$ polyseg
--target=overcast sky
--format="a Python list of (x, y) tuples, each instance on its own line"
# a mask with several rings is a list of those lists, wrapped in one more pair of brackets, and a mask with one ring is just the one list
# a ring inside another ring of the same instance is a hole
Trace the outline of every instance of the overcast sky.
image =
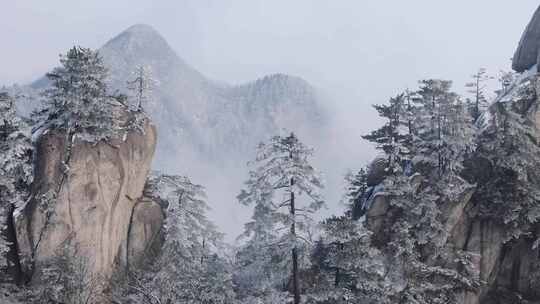
[(211, 78), (234, 83), (250, 80), (268, 73), (282, 72), (299, 75), (321, 88), (352, 90), (367, 99), (377, 98), (407, 86), (413, 86), (418, 79), (429, 77), (442, 77), (455, 80), (459, 86), (472, 71), (483, 66), (494, 72), (501, 68), (508, 68), (510, 59), (522, 32), (538, 4), (536, 0), (503, 1), (499, 0), (456, 0), (450, 1), (428, 0), (379, 0), (375, 1), (359, 0), (271, 0), (238, 0), (234, 1), (218, 0), (100, 0), (84, 1), (62, 0), (6, 0), (2, 5), (2, 16), (0, 20), (0, 36), (2, 40), (0, 63), (0, 83), (26, 82), (34, 79), (56, 64), (58, 54), (75, 44), (97, 48), (124, 29), (135, 23), (146, 23), (154, 26), (186, 61)]
[(2, 16), (0, 20), (0, 35), (2, 42), (0, 61), (0, 83), (23, 82), (31, 80), (55, 65), (58, 54), (75, 43), (96, 48), (133, 23), (148, 23), (162, 33), (175, 49), (185, 60), (210, 77), (231, 82), (246, 81), (267, 73), (284, 72), (300, 75), (317, 84), (360, 88), (370, 95), (383, 89), (409, 85), (419, 78), (437, 76), (460, 80), (481, 65), (494, 70), (507, 66), (523, 29), (538, 5), (536, 0), (503, 1), (499, 0), (457, 0), (449, 1), (427, 0), (390, 1), (344, 0), (331, 1), (303, 0), (239, 0), (235, 1), (213, 0), (172, 0), (168, 1), (112, 0), (75, 1), (71, 0), (6, 0), (2, 5)]
[(0, 59), (0, 84), (24, 83), (35, 79), (57, 63), (58, 55), (74, 44), (96, 48), (132, 24), (145, 23), (154, 26), (186, 61), (211, 78), (237, 84), (270, 73), (282, 72), (301, 76), (318, 87), (332, 94), (335, 102), (341, 105), (357, 104), (363, 109), (371, 103), (384, 101), (389, 96), (407, 87), (413, 88), (419, 79), (437, 77), (455, 80), (456, 89), (461, 90), (469, 75), (482, 66), (494, 73), (509, 68), (509, 63), (522, 32), (538, 4), (537, 0), (504, 1), (500, 0), (456, 0), (450, 1), (428, 0), (335, 0), (235, 0), (90, 0), (84, 1), (62, 0), (5, 0), (2, 4), (2, 15), (0, 19), (1, 54)]

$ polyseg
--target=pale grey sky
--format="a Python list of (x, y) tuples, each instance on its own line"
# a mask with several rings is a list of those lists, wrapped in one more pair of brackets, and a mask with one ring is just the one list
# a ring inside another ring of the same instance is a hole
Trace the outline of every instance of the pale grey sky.
[(134, 23), (149, 23), (161, 32), (184, 59), (211, 77), (232, 82), (245, 81), (267, 73), (280, 71), (298, 74), (318, 83), (362, 83), (375, 76), (389, 75), (389, 80), (400, 79), (405, 84), (408, 80), (431, 76), (444, 76), (455, 79), (479, 66), (501, 67), (507, 64), (522, 31), (538, 4), (535, 0), (504, 1), (490, 0), (461, 0), (447, 1), (429, 0), (389, 1), (339, 0), (335, 1), (319, 0), (239, 0), (235, 1), (213, 0), (100, 0), (84, 1), (62, 0), (7, 0), (2, 5), (3, 14), (0, 20), (0, 36), (2, 40), (0, 83), (25, 82), (46, 71), (56, 63), (58, 54), (75, 43), (97, 48), (113, 36)]
[(356, 103), (364, 105), (380, 101), (406, 87), (414, 87), (417, 80), (429, 77), (439, 77), (454, 80), (459, 90), (468, 76), (479, 67), (485, 67), (492, 72), (509, 67), (509, 62), (523, 29), (538, 5), (538, 0), (505, 1), (501, 0), (455, 0), (451, 1), (431, 0), (338, 0), (334, 1), (322, 0), (113, 0), (75, 1), (71, 0), (6, 0), (2, 5), (2, 16), (0, 20), (0, 35), (2, 42), (0, 61), (0, 84), (23, 83), (33, 80), (57, 64), (57, 55), (75, 44), (96, 48), (134, 23), (146, 23), (154, 26), (186, 61), (211, 78), (232, 83), (250, 80), (269, 73), (282, 72), (302, 76), (313, 84), (334, 94), (344, 104)]

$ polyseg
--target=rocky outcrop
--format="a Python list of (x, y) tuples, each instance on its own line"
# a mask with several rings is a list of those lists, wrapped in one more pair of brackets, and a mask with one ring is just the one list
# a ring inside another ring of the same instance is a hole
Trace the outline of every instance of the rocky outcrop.
[[(447, 233), (440, 241), (457, 256), (464, 252), (469, 256), (474, 276), (480, 283), (476, 290), (463, 290), (457, 296), (459, 304), (514, 304), (519, 303), (540, 304), (540, 228), (536, 193), (540, 193), (540, 128), (540, 76), (532, 74), (525, 74), (520, 76), (506, 95), (501, 97), (490, 107), (480, 133), (477, 150), (465, 164), (464, 177), (468, 182), (459, 187), (457, 183), (447, 183), (446, 192), (453, 194), (438, 202), (441, 223)], [(389, 220), (396, 216), (392, 199), (383, 191), (374, 196), (366, 213), (366, 225), (373, 233), (374, 239), (384, 246), (391, 240), (388, 233)], [(430, 185), (430, 181), (417, 174), (408, 179), (413, 192)]]
[(130, 228), (129, 228), (126, 248), (127, 252), (126, 257), (127, 257), (126, 266), (141, 267), (143, 262), (156, 256), (162, 244), (162, 224), (164, 220), (163, 212), (161, 206), (157, 203), (149, 199), (141, 199), (134, 207), (132, 211)]
[(532, 67), (538, 63), (540, 46), (540, 7), (535, 13), (532, 19), (524, 32), (513, 58), (512, 67), (516, 72), (522, 72)]
[(141, 255), (155, 239), (163, 220), (159, 206), (142, 197), (143, 190), (151, 164), (156, 144), (156, 130), (151, 124), (145, 123), (144, 132), (131, 132), (124, 138), (94, 144), (76, 140), (70, 146), (64, 133), (50, 132), (41, 136), (37, 143), (37, 158), (35, 162), (35, 183), (33, 189), (33, 198), (18, 215), (16, 222), (20, 254), (27, 270), (32, 271), (44, 263), (62, 253), (67, 245), (71, 248), (73, 256), (86, 262), (89, 274), (110, 277), (115, 270), (132, 262), (137, 262)]

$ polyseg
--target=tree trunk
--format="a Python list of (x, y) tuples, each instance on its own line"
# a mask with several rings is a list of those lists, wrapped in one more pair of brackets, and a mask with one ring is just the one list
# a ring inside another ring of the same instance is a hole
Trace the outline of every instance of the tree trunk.
[(15, 222), (13, 214), (15, 210), (15, 204), (10, 204), (6, 220), (7, 221), (6, 240), (10, 243), (8, 252), (6, 257), (8, 264), (8, 272), (12, 278), (14, 282), (18, 285), (22, 284), (24, 277), (20, 261), (18, 245), (16, 233)]
[[(292, 261), (293, 267), (292, 272), (293, 290), (294, 304), (300, 304), (300, 292), (299, 288), (298, 265), (298, 256), (296, 244), (295, 244), (292, 250)], [(294, 184), (294, 180), (292, 177), (290, 183), (291, 187), (290, 200), (290, 212), (292, 219), (291, 229), (291, 233), (294, 238), (296, 237), (296, 230), (295, 223), (296, 225), (295, 216), (295, 196), (292, 190)]]

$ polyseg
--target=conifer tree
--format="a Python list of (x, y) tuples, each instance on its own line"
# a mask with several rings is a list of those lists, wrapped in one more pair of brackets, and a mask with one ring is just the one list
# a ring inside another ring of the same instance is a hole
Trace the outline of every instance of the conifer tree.
[(380, 117), (386, 120), (385, 124), (380, 128), (362, 137), (365, 139), (376, 144), (376, 148), (384, 152), (388, 159), (387, 170), (390, 174), (399, 169), (409, 153), (408, 144), (410, 136), (401, 130), (401, 126), (405, 124), (409, 125), (409, 121), (404, 121), (408, 108), (406, 102), (405, 94), (400, 94), (395, 97), (390, 99), (388, 105), (373, 105)]
[(146, 303), (228, 304), (232, 304), (235, 297), (232, 284), (232, 275), (228, 262), (217, 254), (224, 250), (223, 236), (205, 214), (209, 208), (205, 199), (206, 195), (203, 187), (194, 183), (187, 177), (175, 175), (160, 174), (156, 172), (149, 179), (145, 188), (145, 196), (152, 198), (166, 208), (165, 240), (161, 252), (154, 264), (145, 268), (141, 273), (129, 271), (129, 287), (117, 291), (120, 303), (125, 303), (127, 294)]
[(22, 206), (26, 200), (29, 193), (29, 186), (32, 181), (32, 153), (33, 149), (29, 135), (29, 129), (25, 122), (18, 117), (16, 112), (14, 99), (6, 93), (0, 93), (0, 269), (6, 266), (12, 267), (17, 265), (11, 265), (9, 257), (6, 265), (4, 257), (12, 245), (6, 237), (10, 233), (7, 233), (7, 222), (12, 220), (14, 209)]
[(420, 81), (421, 86), (417, 93), (419, 97), (414, 100), (417, 105), (415, 116), (415, 130), (413, 148), (414, 157), (413, 161), (416, 165), (427, 166), (427, 172), (432, 168), (436, 168), (440, 177), (447, 170), (459, 169), (453, 165), (455, 160), (461, 158), (468, 149), (472, 148), (473, 139), (470, 135), (474, 133), (472, 122), (464, 117), (464, 107), (456, 93), (450, 91), (452, 82), (443, 80), (433, 79)]
[(466, 84), (467, 89), (469, 93), (473, 95), (472, 101), (470, 105), (470, 112), (474, 122), (476, 121), (486, 107), (488, 102), (485, 94), (485, 90), (487, 87), (486, 82), (494, 77), (489, 76), (485, 68), (480, 68), (475, 74), (471, 76), (472, 81)]
[[(310, 233), (313, 222), (313, 214), (319, 210), (324, 204), (318, 191), (322, 186), (322, 181), (308, 160), (314, 152), (305, 146), (292, 132), (288, 137), (275, 136), (267, 143), (260, 143), (254, 163), (255, 169), (250, 172), (246, 187), (238, 196), (239, 202), (245, 205), (254, 206), (255, 210), (252, 222), (246, 225), (245, 235), (248, 239), (246, 246), (252, 246), (256, 249), (266, 245), (275, 257), (269, 257), (288, 266), (291, 276), (293, 303), (300, 304), (300, 252), (311, 239)], [(287, 280), (282, 277), (276, 280)]]
[(368, 182), (368, 174), (367, 169), (362, 168), (355, 174), (350, 173), (345, 176), (346, 188), (346, 192), (344, 200), (347, 203), (350, 215), (353, 219), (358, 219), (361, 215), (363, 206), (362, 205), (365, 198), (366, 193), (369, 189)]
[(139, 112), (143, 111), (143, 106), (145, 106), (152, 103), (152, 96), (154, 88), (157, 86), (158, 82), (153, 77), (150, 66), (138, 65), (133, 72), (132, 79), (128, 80), (128, 89), (133, 93), (131, 94), (135, 100), (135, 110)]
[(45, 76), (52, 82), (52, 86), (44, 91), (42, 95), (44, 106), (40, 111), (36, 112), (34, 116), (42, 127), (63, 130), (70, 138), (76, 136), (90, 142), (98, 141), (115, 135), (119, 125), (115, 117), (115, 106), (119, 105), (117, 99), (109, 93), (106, 81), (108, 75), (102, 59), (97, 52), (87, 48), (73, 47), (66, 54), (60, 56), (61, 66), (55, 68)]
[(323, 230), (322, 239), (319, 246), (323, 247), (321, 260), (324, 264), (317, 276), (318, 280), (309, 294), (308, 303), (333, 303), (337, 304), (360, 303), (389, 303), (394, 291), (388, 287), (390, 277), (385, 275), (390, 273), (384, 263), (382, 252), (371, 245), (371, 232), (365, 228), (364, 223), (356, 221), (347, 216), (334, 217), (325, 220), (322, 224)]

